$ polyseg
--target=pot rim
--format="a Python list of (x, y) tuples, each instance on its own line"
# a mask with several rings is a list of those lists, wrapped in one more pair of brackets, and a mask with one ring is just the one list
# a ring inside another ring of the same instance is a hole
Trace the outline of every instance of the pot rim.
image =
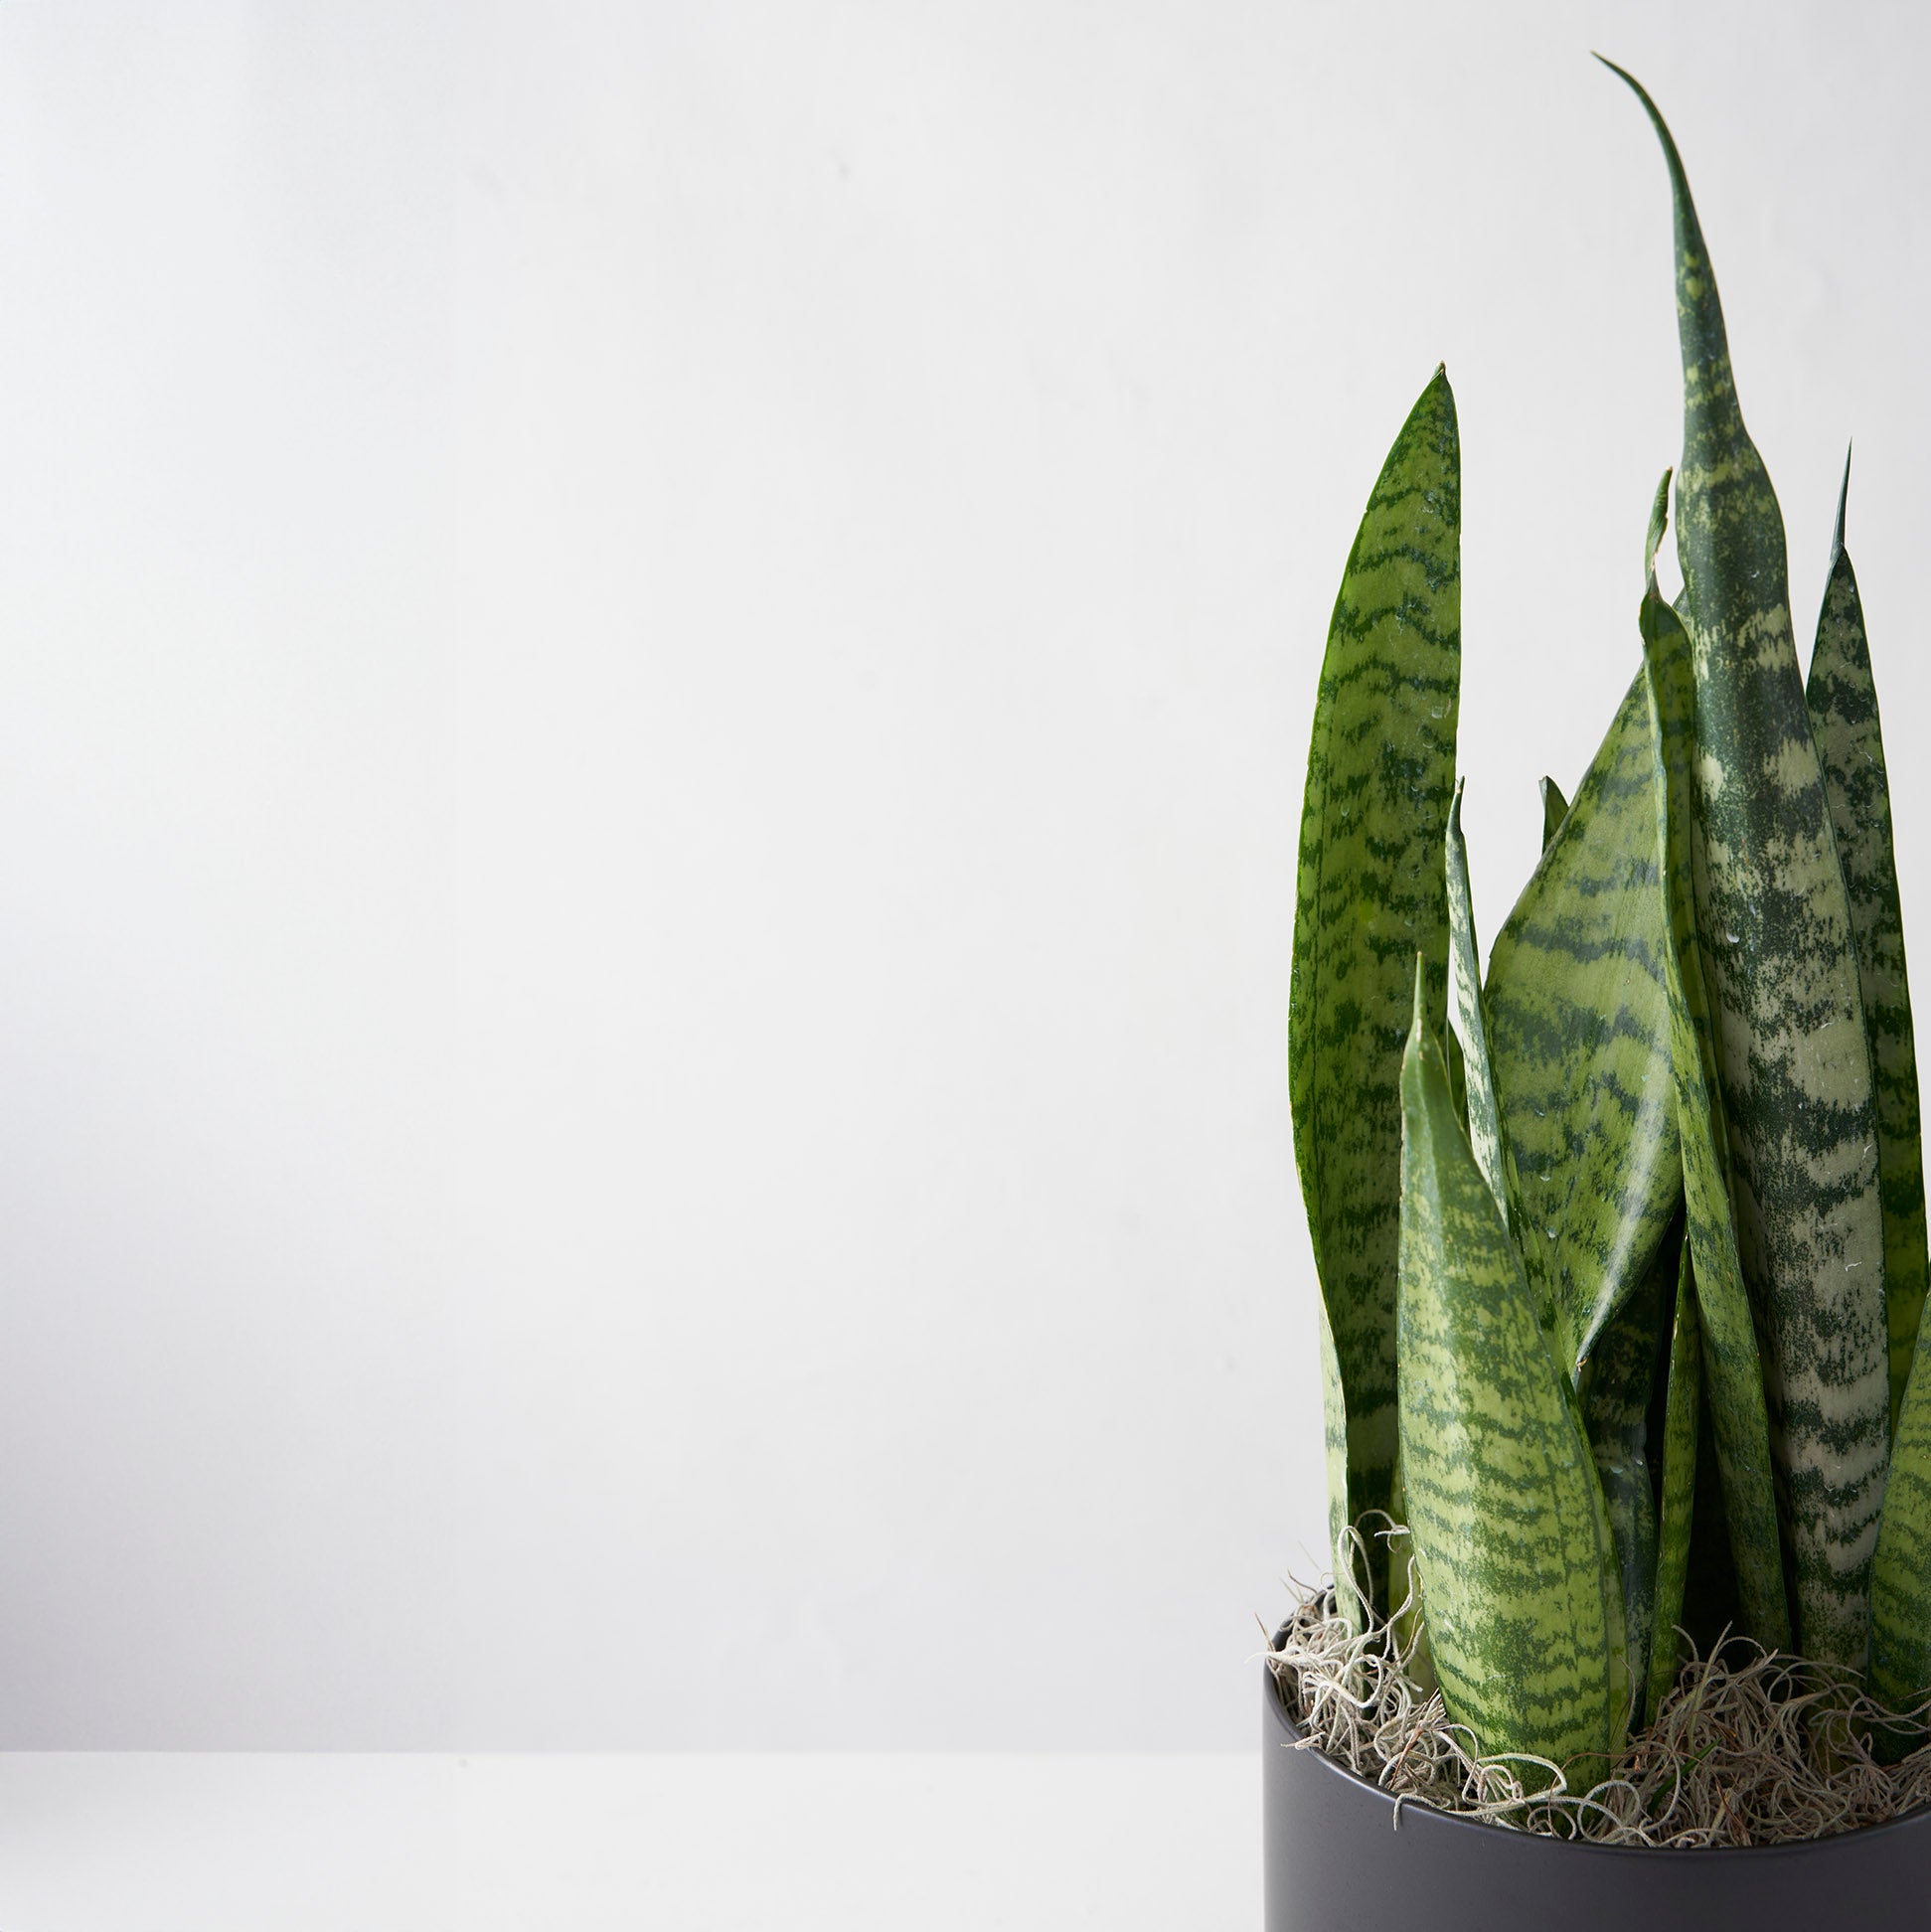
[[(1752, 1857), (1842, 1855), (1876, 1837), (1931, 1827), (1931, 1802), (1895, 1818), (1826, 1837), (1765, 1845), (1677, 1848), (1602, 1844), (1585, 1840), (1566, 1841), (1548, 1835), (1518, 1832), (1471, 1816), (1444, 1811), (1417, 1797), (1397, 1798), (1304, 1739), (1305, 1734), (1288, 1707), (1279, 1673), (1275, 1669), (1271, 1654), (1263, 1664), (1263, 1697), (1290, 1749), (1387, 1810), (1390, 1830), (1399, 1829), (1394, 1814), (1396, 1805), (1427, 1815), (1431, 1829), (1441, 1827), (1514, 1839), (1526, 1845), (1560, 1846), (1565, 1853), (1623, 1859), (1711, 1860), (1747, 1855)], [(1286, 1629), (1275, 1634), (1275, 1644)]]

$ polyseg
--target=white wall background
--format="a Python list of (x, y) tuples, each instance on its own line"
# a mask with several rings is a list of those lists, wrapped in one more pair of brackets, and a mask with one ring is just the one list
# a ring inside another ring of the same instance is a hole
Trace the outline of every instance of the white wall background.
[(115, 7), (46, 3), (0, 10), (0, 1744), (15, 1746), (1240, 1747), (1250, 1735), (1256, 1631), (1323, 1537), (1312, 1286), (1281, 1076), (1295, 823), (1319, 651), (1355, 520), (1388, 441), (1439, 357), (1457, 386), (1466, 451), (1464, 758), (1483, 931), (1493, 933), (1535, 851), (1539, 773), (1574, 782), (1634, 666), (1643, 520), (1679, 435), (1665, 173), (1636, 104), (1585, 56), (1597, 44), (1643, 73), (1677, 124), (1724, 286), (1743, 398), (1787, 509), (1800, 626), (1820, 596), (1844, 438), (1859, 437), (1851, 524), (1887, 701), (1908, 908), (1931, 904), (1931, 779), (1910, 746), (1931, 688), (1917, 589), (1927, 521), (1925, 35), (1905, 6), (985, 3)]

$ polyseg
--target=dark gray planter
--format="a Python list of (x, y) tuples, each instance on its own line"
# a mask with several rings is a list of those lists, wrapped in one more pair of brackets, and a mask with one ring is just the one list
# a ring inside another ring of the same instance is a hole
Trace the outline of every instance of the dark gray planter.
[(1408, 1802), (1394, 1825), (1394, 1800), (1317, 1751), (1288, 1748), (1299, 1734), (1268, 1667), (1263, 1667), (1262, 1754), (1266, 1932), (1510, 1932), (1517, 1927), (1552, 1927), (1564, 1932), (1713, 1932), (1783, 1925), (1810, 1929), (1853, 1924), (1859, 1932), (1924, 1932), (1931, 1927), (1931, 1809), (1840, 1837), (1787, 1846), (1676, 1851), (1571, 1844), (1454, 1817)]

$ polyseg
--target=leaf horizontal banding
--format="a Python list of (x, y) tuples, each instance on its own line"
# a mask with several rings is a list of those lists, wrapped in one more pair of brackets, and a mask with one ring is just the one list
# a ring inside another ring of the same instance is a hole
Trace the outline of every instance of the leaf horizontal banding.
[(1852, 924), (1792, 637), (1782, 513), (1738, 405), (1717, 289), (1679, 154), (1654, 102), (1626, 74), (1664, 145), (1675, 203), (1677, 306), (1685, 392), (1685, 446), (1677, 480), (1678, 546), (1694, 678), (1693, 887), (1741, 1266), (1761, 1332), (1767, 1404), (1801, 1649), (1814, 1660), (1861, 1673), (1869, 1644), (1869, 1577), (1888, 1452), (1889, 1382), (1876, 1118)]
[(1571, 1396), (1543, 1335), (1516, 1252), (1454, 1111), (1441, 1050), (1433, 1039), (1418, 985), (1414, 1020), (1403, 1061), (1399, 1323), (1401, 1464), (1436, 1679), (1451, 1718), (1468, 1726), (1484, 1753), (1525, 1752), (1556, 1761), (1605, 1756), (1620, 1743), (1628, 1690), (1621, 1597), (1597, 1474)]
[(1646, 590), (1640, 614), (1648, 694), (1659, 867), (1665, 883), (1666, 936), (1664, 952), (1687, 1232), (1697, 1309), (1703, 1392), (1707, 1399), (1743, 1631), (1771, 1650), (1788, 1649), (1790, 1640), (1760, 1351), (1738, 1253), (1724, 1159), (1725, 1138), (1690, 882), (1690, 765), (1693, 748), (1694, 688), (1689, 641), (1677, 612), (1659, 595), (1653, 566), (1667, 512), (1670, 475), (1666, 472), (1653, 504), (1646, 557)]
[[(1333, 1512), (1346, 1525), (1388, 1507), (1396, 1437), (1394, 1326), (1399, 1213), (1400, 1068), (1417, 951), (1422, 955), (1431, 1014), (1445, 1011), (1448, 939), (1444, 834), (1453, 783), (1460, 670), (1460, 460), (1455, 404), (1444, 371), (1438, 370), (1410, 413), (1381, 470), (1354, 544), (1332, 619), (1317, 698), (1300, 838), (1289, 1025), (1289, 1076), (1296, 1154), (1345, 1411), (1347, 1492)], [(1386, 1545), (1370, 1542), (1376, 1598), (1385, 1589)]]
[[(1931, 1370), (1925, 1369), (1926, 1346), (1921, 1331), (1915, 1367), (1907, 1384), (1896, 1435), (1872, 1572), (1872, 1640), (1868, 1687), (1873, 1697), (1894, 1711), (1919, 1708), (1931, 1694)], [(1922, 1739), (1879, 1735), (1874, 1741), (1883, 1756), (1898, 1757)]]
[[(1931, 1695), (1931, 1372), (1918, 1369), (1926, 1276), (1926, 1229), (1915, 1048), (1893, 850), (1887, 771), (1860, 595), (1844, 540), (1850, 462), (1847, 458), (1827, 586), (1806, 693), (1852, 915), (1876, 1090), (1884, 1227), (1889, 1356), (1895, 1431), (1872, 1572), (1871, 1694), (1894, 1710), (1913, 1709)], [(1900, 1757), (1918, 1738), (1879, 1734), (1873, 1741), (1882, 1756)]]
[(1486, 994), (1492, 1057), (1511, 1154), (1517, 1240), (1540, 1317), (1566, 1376), (1574, 1383), (1603, 1494), (1617, 1559), (1633, 1691), (1646, 1689), (1655, 1579), (1657, 1521), (1646, 1443), (1650, 1385), (1667, 1297), (1676, 1280), (1676, 1224), (1682, 1191), (1664, 955), (1665, 938), (1646, 688), (1638, 673), (1570, 806), (1544, 815), (1556, 821), (1535, 872), (1495, 942)]
[(1645, 1278), (1672, 1219), (1681, 1189), (1663, 953), (1663, 920), (1646, 692), (1639, 673), (1527, 887), (1495, 940), (1485, 995), (1491, 1061), (1513, 1166), (1518, 1235), (1528, 1277), (1570, 1378), (1576, 1380), (1597, 1339)]
[(1860, 593), (1844, 539), (1850, 463), (1847, 457), (1828, 577), (1806, 689), (1807, 705), (1854, 933), (1858, 973), (1874, 1082), (1884, 1248), (1884, 1280), (1891, 1409), (1895, 1421), (1909, 1373), (1931, 1266), (1928, 1256), (1919, 1092), (1886, 761)]

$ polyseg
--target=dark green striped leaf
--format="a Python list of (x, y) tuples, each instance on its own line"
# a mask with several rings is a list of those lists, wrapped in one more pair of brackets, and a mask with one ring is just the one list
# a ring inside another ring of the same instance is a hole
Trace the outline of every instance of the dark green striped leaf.
[[(1439, 369), (1401, 429), (1373, 490), (1348, 563), (1330, 631), (1317, 700), (1301, 831), (1289, 1021), (1289, 1072), (1296, 1155), (1347, 1416), (1347, 1493), (1335, 1512), (1347, 1524), (1388, 1507), (1396, 1436), (1394, 1315), (1399, 1210), (1400, 1069), (1417, 951), (1423, 956), (1430, 1013), (1445, 1011), (1448, 940), (1444, 834), (1453, 781), (1459, 682), (1459, 448), (1453, 397)], [(1385, 1546), (1376, 1544), (1373, 1575), (1385, 1578)]]
[(1791, 632), (1782, 514), (1738, 406), (1716, 286), (1677, 148), (1649, 96), (1627, 75), (1665, 147), (1675, 201), (1677, 301), (1685, 388), (1685, 448), (1678, 478), (1679, 539), (1695, 678), (1695, 900), (1730, 1152), (1741, 1262), (1765, 1335), (1766, 1391), (1794, 1577), (1799, 1641), (1807, 1656), (1861, 1673), (1868, 1649), (1869, 1579), (1888, 1445), (1889, 1384), (1875, 1111), (1851, 921)]
[[(1648, 1681), (1658, 1557), (1658, 1518), (1648, 1447), (1648, 1432), (1655, 1373), (1676, 1297), (1683, 1240), (1681, 1222), (1672, 1225), (1638, 1288), (1605, 1324), (1586, 1363), (1578, 1391), (1583, 1420), (1603, 1492), (1623, 1595), (1631, 1692), (1640, 1695)], [(1631, 1708), (1630, 1726), (1640, 1722), (1640, 1709)]]
[(1918, 1081), (1884, 748), (1859, 590), (1844, 542), (1848, 457), (1828, 579), (1807, 686), (1808, 709), (1851, 913), (1875, 1089), (1891, 1405), (1894, 1419), (1909, 1375), (1931, 1263), (1928, 1259)]
[(1656, 1545), (1656, 1515), (1646, 1445), (1651, 1386), (1668, 1289), (1675, 1285), (1673, 1224), (1681, 1195), (1663, 959), (1663, 915), (1646, 694), (1639, 674), (1569, 809), (1544, 812), (1557, 821), (1533, 878), (1496, 942), (1487, 993), (1492, 1052), (1514, 1166), (1517, 1239), (1564, 1371), (1575, 1380), (1608, 1515), (1622, 1591), (1633, 1691), (1646, 1684)]
[(1517, 1240), (1554, 1258), (1554, 1331), (1577, 1385), (1622, 1583), (1632, 1693), (1647, 1682), (1657, 1563), (1657, 1505), (1649, 1471), (1649, 1399), (1683, 1232), (1669, 1225), (1680, 1192), (1661, 942), (1663, 934), (1647, 708), (1639, 679), (1583, 781), (1573, 814), (1551, 778), (1542, 779), (1543, 862), (1497, 943), (1488, 987), (1507, 1051), (1511, 1122), (1521, 1122), (1535, 1160), (1527, 1182), (1516, 1168)]
[(1515, 1180), (1518, 1235), (1529, 1280), (1570, 1379), (1576, 1378), (1599, 1334), (1644, 1279), (1670, 1223), (1680, 1191), (1652, 771), (1646, 695), (1637, 676), (1552, 841), (1494, 944), (1486, 993), (1489, 1046)]
[(1543, 1336), (1516, 1251), (1454, 1112), (1441, 1051), (1431, 1035), (1417, 977), (1415, 1017), (1403, 1062), (1399, 1324), (1401, 1455), (1415, 1558), (1420, 1570), (1433, 1663), (1446, 1707), (1488, 1753), (1527, 1752), (1555, 1761), (1606, 1753), (1619, 1744), (1628, 1695), (1621, 1601), (1600, 1488), (1571, 1394)]
[(1552, 842), (1568, 809), (1567, 801), (1552, 778), (1544, 776), (1539, 782), (1543, 819), (1542, 842), (1544, 849)]
[(1651, 1722), (1676, 1683), (1680, 1668), (1679, 1627), (1683, 1621), (1693, 1507), (1701, 1381), (1699, 1333), (1694, 1298), (1692, 1252), (1687, 1238), (1681, 1248), (1678, 1279), (1672, 1299), (1672, 1324), (1662, 1449), (1662, 1481), (1650, 1664), (1644, 1709)]
[(1721, 1096), (1713, 1074), (1714, 1046), (1692, 900), (1690, 840), (1694, 690), (1690, 644), (1680, 618), (1658, 592), (1653, 564), (1666, 519), (1670, 476), (1666, 471), (1652, 510), (1646, 561), (1647, 587), (1641, 611), (1655, 785), (1656, 832), (1668, 916), (1664, 951), (1687, 1227), (1699, 1319), (1703, 1381), (1744, 1633), (1771, 1649), (1788, 1649), (1790, 1641), (1760, 1351), (1738, 1253), (1725, 1162)]
[[(1897, 1711), (1915, 1709), (1931, 1696), (1931, 1370), (1926, 1370), (1926, 1337), (1921, 1333), (1913, 1372), (1909, 1377), (1896, 1432), (1872, 1573), (1872, 1635), (1868, 1690), (1879, 1702)], [(1918, 1740), (1880, 1736), (1875, 1741), (1884, 1755), (1897, 1756)]]

